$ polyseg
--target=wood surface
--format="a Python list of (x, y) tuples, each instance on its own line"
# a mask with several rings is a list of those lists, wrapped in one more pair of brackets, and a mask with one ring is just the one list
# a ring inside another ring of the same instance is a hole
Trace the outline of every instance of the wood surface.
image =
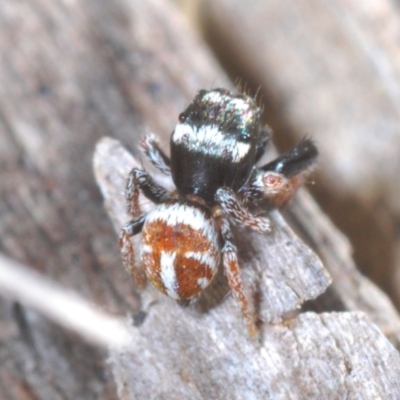
[[(311, 252), (300, 242), (275, 211), (270, 214), (275, 227), (271, 235), (245, 238), (239, 236), (243, 268), (242, 278), (248, 292), (257, 283), (258, 298), (257, 307), (261, 321), (259, 338), (250, 338), (239, 313), (238, 306), (232, 296), (226, 297), (226, 289), (221, 292), (222, 282), (212, 286), (204, 298), (199, 300), (197, 307), (186, 309), (162, 295), (150, 285), (141, 293), (141, 309), (132, 328), (132, 346), (111, 352), (111, 362), (121, 398), (191, 398), (195, 399), (222, 398), (242, 399), (247, 398), (350, 398), (361, 396), (373, 399), (399, 393), (400, 355), (373, 323), (363, 313), (306, 313), (279, 323), (285, 311), (294, 310), (293, 295), (303, 301), (314, 298), (329, 282), (328, 277)], [(105, 206), (118, 232), (128, 217), (125, 210), (124, 189), (127, 175), (132, 168), (140, 166), (118, 142), (110, 138), (103, 138), (97, 145), (94, 160), (95, 174), (105, 200)], [(331, 261), (334, 272), (347, 267), (348, 275), (344, 283), (349, 287), (359, 277), (355, 269), (345, 265), (345, 260)], [(352, 296), (338, 292), (335, 296), (341, 295), (344, 309), (356, 309)], [(377, 288), (375, 298), (384, 303), (380, 312), (385, 313), (389, 308), (395, 320), (396, 315)], [(370, 309), (362, 304), (362, 298), (358, 300), (358, 307), (372, 315), (380, 305), (375, 303)], [(332, 249), (325, 239), (325, 256), (341, 244), (339, 238)], [(142, 211), (150, 211), (153, 206), (141, 196)], [(397, 326), (391, 327), (389, 322), (393, 341), (398, 340)], [(362, 287), (353, 285), (352, 289), (362, 296)], [(139, 253), (140, 235), (133, 240)], [(371, 385), (364, 385), (372, 375), (374, 379)], [(371, 362), (365, 363), (366, 356)]]
[[(71, 1), (25, 0), (0, 3), (0, 251), (101, 307), (107, 313), (127, 318), (133, 342), (123, 350), (104, 350), (49, 321), (14, 293), (0, 299), (0, 399), (131, 399), (234, 398), (309, 399), (332, 398), (395, 399), (400, 396), (399, 375), (400, 321), (396, 310), (385, 294), (357, 270), (350, 243), (334, 226), (306, 192), (301, 191), (284, 215), (301, 240), (293, 234), (277, 211), (270, 215), (277, 229), (267, 240), (268, 270), (303, 284), (308, 278), (282, 269), (284, 262), (277, 257), (282, 250), (302, 272), (308, 255), (313, 273), (308, 282), (318, 283), (315, 293), (308, 286), (284, 309), (271, 292), (276, 276), (271, 282), (263, 320), (277, 322), (279, 315), (320, 292), (327, 281), (320, 263), (304, 242), (318, 254), (334, 282), (322, 296), (303, 305), (305, 313), (285, 315), (283, 323), (262, 323), (259, 341), (250, 341), (233, 297), (214, 296), (218, 288), (198, 308), (182, 308), (149, 287), (140, 295), (121, 266), (115, 230), (125, 218), (122, 196), (123, 179), (134, 161), (119, 143), (102, 137), (115, 137), (138, 158), (137, 142), (144, 133), (153, 132), (160, 136), (165, 149), (178, 114), (199, 89), (218, 86), (233, 87), (206, 45), (178, 12), (167, 1), (155, 0)], [(253, 1), (241, 9), (238, 2), (208, 1), (209, 33), (221, 29), (225, 49), (235, 50), (233, 59), (246, 61), (240, 68), (264, 86), (265, 113), (282, 147), (289, 144), (280, 137), (310, 134), (322, 144), (321, 168), (315, 185), (346, 198), (349, 188), (360, 194), (356, 199), (376, 199), (371, 186), (396, 191), (391, 177), (396, 176), (396, 115), (387, 97), (397, 88), (384, 82), (397, 82), (397, 75), (384, 73), (395, 61), (393, 47), (378, 46), (379, 53), (365, 51), (377, 48), (374, 33), (379, 21), (391, 21), (390, 28), (397, 32), (398, 12), (389, 1), (370, 9), (356, 2), (322, 2), (312, 8), (308, 2)], [(342, 66), (356, 72), (338, 88), (324, 67), (338, 68), (341, 52), (329, 61), (328, 55), (355, 38), (363, 45), (355, 61), (353, 47), (348, 48)], [(340, 154), (347, 160), (359, 159), (356, 151), (366, 155), (364, 165), (375, 159), (365, 146), (378, 147), (383, 173), (376, 175), (376, 167), (354, 169), (349, 177), (333, 163)], [(384, 237), (385, 221), (396, 220), (394, 194), (380, 204), (370, 200), (368, 208), (382, 212), (377, 239)], [(366, 242), (366, 259), (371, 265), (378, 260), (370, 255), (380, 252), (383, 266), (389, 262), (380, 240)], [(348, 131), (359, 133), (336, 154), (335, 138), (346, 139)], [(357, 106), (351, 92), (361, 90), (364, 107), (346, 112), (348, 104)], [(384, 55), (372, 66), (361, 56), (366, 53)], [(95, 183), (91, 163), (96, 146), (96, 173), (104, 198)], [(286, 250), (281, 238), (289, 238), (300, 257)], [(272, 53), (262, 46), (267, 37), (275, 39)], [(249, 280), (255, 263), (249, 262), (244, 269), (244, 277)], [(357, 213), (360, 232), (367, 214)], [(363, 79), (357, 74), (361, 65), (369, 73)], [(343, 126), (343, 115), (352, 121), (351, 129)], [(364, 22), (364, 36), (353, 26)], [(377, 116), (387, 116), (388, 131)], [(307, 56), (306, 67), (294, 61)], [(388, 147), (375, 137), (382, 132)], [(351, 141), (364, 144), (362, 148), (351, 146)], [(353, 199), (354, 208), (364, 210), (359, 204)], [(326, 145), (321, 132), (331, 139)], [(242, 258), (250, 260), (244, 248)], [(331, 126), (342, 126), (338, 133)], [(255, 40), (259, 47), (249, 46)]]

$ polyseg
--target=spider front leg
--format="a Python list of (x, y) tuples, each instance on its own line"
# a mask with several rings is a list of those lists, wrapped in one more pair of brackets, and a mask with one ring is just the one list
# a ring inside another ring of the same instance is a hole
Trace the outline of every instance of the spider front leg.
[(125, 197), (127, 202), (127, 212), (133, 219), (124, 226), (121, 231), (119, 241), (124, 266), (132, 276), (139, 287), (144, 287), (146, 283), (146, 277), (144, 272), (135, 256), (134, 245), (132, 241), (132, 237), (141, 232), (143, 226), (146, 218), (147, 214), (141, 214), (139, 203), (139, 195), (141, 191), (149, 200), (156, 204), (160, 204), (168, 200), (170, 196), (169, 192), (155, 182), (149, 174), (145, 171), (137, 168), (133, 168), (128, 177), (125, 193)]
[(170, 161), (169, 157), (165, 154), (161, 148), (155, 135), (153, 134), (147, 134), (141, 139), (140, 144), (140, 148), (149, 159), (154, 166), (160, 171), (166, 175), (171, 175), (170, 166)]
[(246, 295), (243, 285), (241, 277), (239, 262), (238, 263), (237, 248), (234, 240), (234, 236), (229, 221), (225, 218), (221, 218), (221, 234), (223, 242), (222, 253), (224, 271), (233, 294), (240, 305), (242, 314), (246, 321), (250, 335), (255, 337), (257, 331), (254, 312), (251, 307), (249, 300)]
[(315, 145), (309, 138), (300, 142), (296, 147), (280, 156), (276, 159), (256, 170), (251, 177), (250, 182), (243, 191), (244, 197), (249, 200), (260, 198), (267, 199), (273, 206), (280, 207), (286, 204), (294, 195), (297, 190), (312, 170), (315, 165), (318, 154), (318, 151)]
[(235, 297), (240, 304), (242, 313), (247, 323), (250, 335), (254, 336), (257, 332), (255, 321), (255, 316), (244, 290), (241, 278), (239, 262), (238, 263), (237, 249), (230, 223), (232, 221), (237, 224), (257, 231), (263, 233), (270, 232), (270, 221), (266, 218), (254, 216), (240, 203), (233, 191), (229, 188), (224, 187), (217, 190), (215, 197), (218, 207), (218, 212), (222, 214), (221, 221), (221, 234), (223, 242), (222, 252), (224, 269), (228, 280), (229, 285)]
[(152, 177), (144, 170), (137, 168), (133, 168), (130, 173), (127, 182), (125, 192), (125, 196), (127, 204), (127, 211), (130, 216), (135, 217), (141, 214), (139, 203), (139, 197), (140, 191), (150, 200), (155, 204), (159, 204), (166, 201), (171, 197), (168, 191), (154, 181)]
[(268, 218), (263, 217), (259, 217), (252, 214), (241, 204), (234, 193), (231, 189), (226, 187), (221, 187), (223, 188), (218, 189), (215, 196), (215, 200), (220, 207), (224, 216), (230, 219), (239, 225), (241, 225), (262, 233), (266, 232), (270, 232), (270, 222)]
[(132, 237), (141, 232), (143, 227), (146, 216), (146, 214), (143, 214), (124, 225), (120, 233), (119, 242), (124, 267), (132, 276), (139, 288), (144, 288), (147, 281), (146, 276), (142, 268), (141, 269), (138, 262), (135, 258), (134, 244), (132, 242)]

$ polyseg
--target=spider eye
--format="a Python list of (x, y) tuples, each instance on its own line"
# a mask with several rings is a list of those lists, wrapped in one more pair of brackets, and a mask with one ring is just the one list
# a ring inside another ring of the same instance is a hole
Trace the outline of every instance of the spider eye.
[(246, 143), (250, 141), (251, 140), (251, 136), (249, 131), (245, 128), (243, 128), (240, 130), (240, 134), (239, 136), (241, 141)]
[(182, 123), (186, 121), (186, 117), (185, 113), (181, 113), (178, 118), (179, 122), (180, 122)]

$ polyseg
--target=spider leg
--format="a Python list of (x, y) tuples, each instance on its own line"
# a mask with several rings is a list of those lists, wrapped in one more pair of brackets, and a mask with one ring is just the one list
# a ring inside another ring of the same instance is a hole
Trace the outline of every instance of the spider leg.
[(142, 230), (147, 214), (143, 214), (138, 217), (132, 220), (125, 225), (123, 227), (120, 233), (119, 242), (123, 263), (124, 266), (127, 270), (132, 276), (139, 288), (143, 288), (146, 284), (146, 276), (135, 257), (134, 245), (132, 242), (131, 238), (137, 234)]
[(304, 139), (295, 147), (264, 166), (260, 167), (260, 170), (265, 171), (271, 171), (282, 174), (287, 178), (290, 178), (303, 172), (308, 170), (314, 166), (318, 155), (318, 150), (317, 148), (311, 139)]
[(218, 189), (215, 196), (215, 199), (221, 210), (223, 215), (237, 223), (237, 224), (245, 226), (259, 232), (270, 232), (270, 222), (267, 218), (263, 217), (258, 217), (250, 213), (239, 201), (234, 193), (231, 189), (226, 187), (221, 187), (223, 188)]
[(121, 231), (119, 241), (124, 266), (132, 276), (139, 287), (144, 287), (146, 283), (146, 277), (139, 260), (135, 256), (134, 244), (132, 238), (142, 230), (147, 214), (142, 214), (139, 205), (139, 195), (140, 191), (150, 200), (155, 204), (159, 204), (167, 201), (170, 197), (169, 192), (161, 186), (157, 184), (149, 174), (145, 171), (137, 168), (133, 168), (130, 173), (128, 178), (125, 192), (125, 196), (127, 203), (127, 212), (133, 219), (124, 226)]
[(168, 191), (154, 181), (152, 177), (144, 170), (137, 168), (133, 168), (130, 173), (127, 182), (125, 192), (125, 196), (127, 204), (127, 211), (130, 216), (135, 217), (141, 214), (139, 203), (139, 195), (140, 191), (150, 200), (155, 204), (159, 204), (166, 201), (171, 197)]
[(271, 204), (277, 207), (285, 205), (294, 195), (296, 191), (312, 170), (315, 165), (318, 154), (318, 151), (314, 143), (309, 139), (305, 139), (291, 150), (285, 153), (269, 163), (255, 170), (250, 180), (250, 182), (243, 191), (243, 194), (246, 199), (263, 198), (269, 200)]
[(140, 148), (149, 159), (154, 166), (159, 170), (166, 175), (170, 175), (171, 171), (170, 170), (170, 160), (168, 156), (163, 152), (155, 135), (153, 134), (147, 134), (141, 139), (140, 144)]
[(221, 234), (223, 242), (222, 255), (224, 271), (233, 294), (240, 305), (242, 314), (246, 321), (250, 335), (255, 336), (257, 332), (255, 321), (255, 316), (245, 292), (242, 282), (237, 254), (237, 249), (229, 221), (225, 218), (221, 218)]

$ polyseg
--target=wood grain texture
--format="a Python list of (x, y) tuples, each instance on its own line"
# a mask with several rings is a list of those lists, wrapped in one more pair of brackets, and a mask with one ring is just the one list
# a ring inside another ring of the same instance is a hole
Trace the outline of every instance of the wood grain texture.
[[(168, 323), (173, 324), (175, 338), (172, 342), (164, 330), (154, 332), (153, 327), (165, 324), (165, 318), (157, 318), (164, 311), (167, 316), (171, 314), (171, 307), (160, 302), (153, 305), (154, 309), (148, 316), (143, 326), (134, 330), (134, 349), (113, 355), (111, 359), (119, 385), (120, 398), (211, 399), (242, 399), (246, 398), (281, 399), (329, 399), (397, 399), (400, 392), (400, 385), (398, 379), (400, 360), (398, 352), (393, 348), (380, 332), (363, 314), (355, 313), (304, 314), (284, 325), (271, 326), (263, 330), (263, 344), (258, 346), (240, 338), (232, 328), (227, 335), (227, 327), (219, 323), (210, 315), (198, 324), (199, 328), (194, 331), (192, 326), (188, 325), (187, 313), (176, 308), (175, 318)], [(205, 329), (201, 322), (209, 324), (209, 328)], [(197, 337), (194, 344), (193, 333)]]
[[(264, 356), (245, 337), (235, 302), (230, 297), (209, 309), (183, 309), (150, 289), (140, 298), (121, 266), (115, 233), (104, 212), (103, 201), (94, 181), (91, 166), (95, 144), (103, 135), (117, 138), (137, 154), (136, 144), (141, 135), (150, 131), (157, 133), (166, 145), (177, 116), (198, 89), (216, 86), (230, 87), (230, 83), (209, 51), (174, 9), (165, 1), (90, 0), (85, 2), (39, 0), (0, 2), (0, 251), (23, 262), (113, 313), (133, 315), (132, 335), (136, 345), (126, 352), (111, 355), (118, 396), (104, 352), (82, 342), (80, 338), (46, 321), (38, 314), (18, 303), (0, 299), (0, 399), (101, 399), (157, 397), (145, 392), (161, 384), (159, 398), (181, 398), (178, 393), (191, 393), (195, 399), (215, 393), (215, 398), (224, 398), (237, 371), (238, 383), (247, 380), (241, 362), (251, 365), (253, 355), (256, 362), (250, 371), (255, 379), (234, 387), (237, 393), (256, 389), (258, 385), (284, 397), (290, 390), (300, 398), (319, 398), (317, 390), (325, 367), (332, 366), (332, 381), (325, 380), (325, 391), (338, 399), (347, 390), (354, 398), (357, 389), (366, 398), (392, 398), (399, 392), (392, 374), (398, 374), (398, 355), (373, 323), (398, 344), (398, 317), (391, 304), (374, 285), (360, 276), (352, 263), (350, 249), (329, 223), (309, 231), (304, 227), (310, 222), (325, 218), (310, 199), (300, 196), (295, 215), (290, 217), (299, 232), (321, 253), (326, 267), (335, 278), (352, 292), (348, 298), (344, 291), (330, 290), (307, 307), (321, 311), (362, 309), (369, 317), (354, 313), (306, 314), (285, 324), (263, 325), (262, 339)], [(150, 327), (166, 326), (164, 315), (171, 319), (170, 330), (177, 333), (172, 342), (164, 343), (161, 338), (150, 343), (147, 339), (161, 333), (145, 331)], [(217, 335), (227, 330), (218, 322), (217, 315), (229, 315), (232, 326), (226, 339)], [(208, 345), (197, 352), (194, 320), (199, 322), (199, 342)], [(331, 320), (332, 334), (322, 328), (322, 319)], [(290, 339), (297, 328), (301, 340)], [(226, 370), (216, 369), (217, 364), (229, 366)], [(344, 352), (334, 350), (343, 343)], [(312, 374), (316, 376), (307, 393)], [(115, 196), (120, 210), (125, 207)], [(298, 377), (304, 369), (310, 375)], [(141, 368), (134, 371), (130, 368), (133, 364)], [(221, 338), (230, 345), (224, 348)], [(305, 349), (296, 350), (300, 342)], [(356, 382), (369, 382), (367, 387)], [(204, 334), (204, 326), (211, 328)], [(274, 219), (280, 224), (281, 216)]]
[[(136, 317), (136, 325), (132, 330), (132, 348), (111, 354), (112, 364), (120, 396), (126, 398), (216, 398), (353, 398), (360, 396), (367, 398), (396, 398), (400, 393), (396, 370), (400, 370), (400, 356), (379, 330), (361, 313), (304, 314), (281, 325), (277, 317), (271, 321), (270, 317), (289, 310), (293, 300), (291, 294), (305, 293), (305, 299), (314, 297), (327, 283), (327, 277), (316, 260), (312, 266), (309, 250), (297, 239), (276, 214), (273, 218), (275, 228), (271, 235), (255, 238), (240, 239), (248, 254), (241, 258), (246, 262), (242, 275), (247, 291), (257, 283), (261, 300), (257, 307), (263, 320), (277, 325), (261, 324), (259, 340), (251, 340), (248, 336), (235, 300), (232, 296), (225, 298), (220, 296), (222, 283), (217, 282), (194, 309), (184, 308), (162, 295), (150, 285), (141, 293), (141, 311)], [(94, 158), (95, 174), (105, 200), (105, 205), (117, 231), (128, 218), (124, 206), (124, 187), (129, 170), (140, 165), (117, 141), (104, 137), (97, 146)], [(370, 310), (359, 301), (351, 303), (350, 297), (341, 292), (341, 299), (349, 307)], [(370, 283), (369, 297), (375, 293), (375, 300), (384, 296)], [(142, 195), (140, 200), (144, 212), (153, 207)], [(361, 280), (354, 266), (347, 279)], [(140, 239), (140, 234), (134, 240), (138, 254)], [(389, 303), (382, 307), (382, 314), (391, 307)], [(265, 265), (267, 260), (273, 260), (273, 266)], [(366, 356), (374, 368), (364, 362)], [(251, 279), (255, 271), (256, 280)], [(257, 240), (264, 245), (257, 246)], [(380, 306), (374, 304), (372, 310)]]

